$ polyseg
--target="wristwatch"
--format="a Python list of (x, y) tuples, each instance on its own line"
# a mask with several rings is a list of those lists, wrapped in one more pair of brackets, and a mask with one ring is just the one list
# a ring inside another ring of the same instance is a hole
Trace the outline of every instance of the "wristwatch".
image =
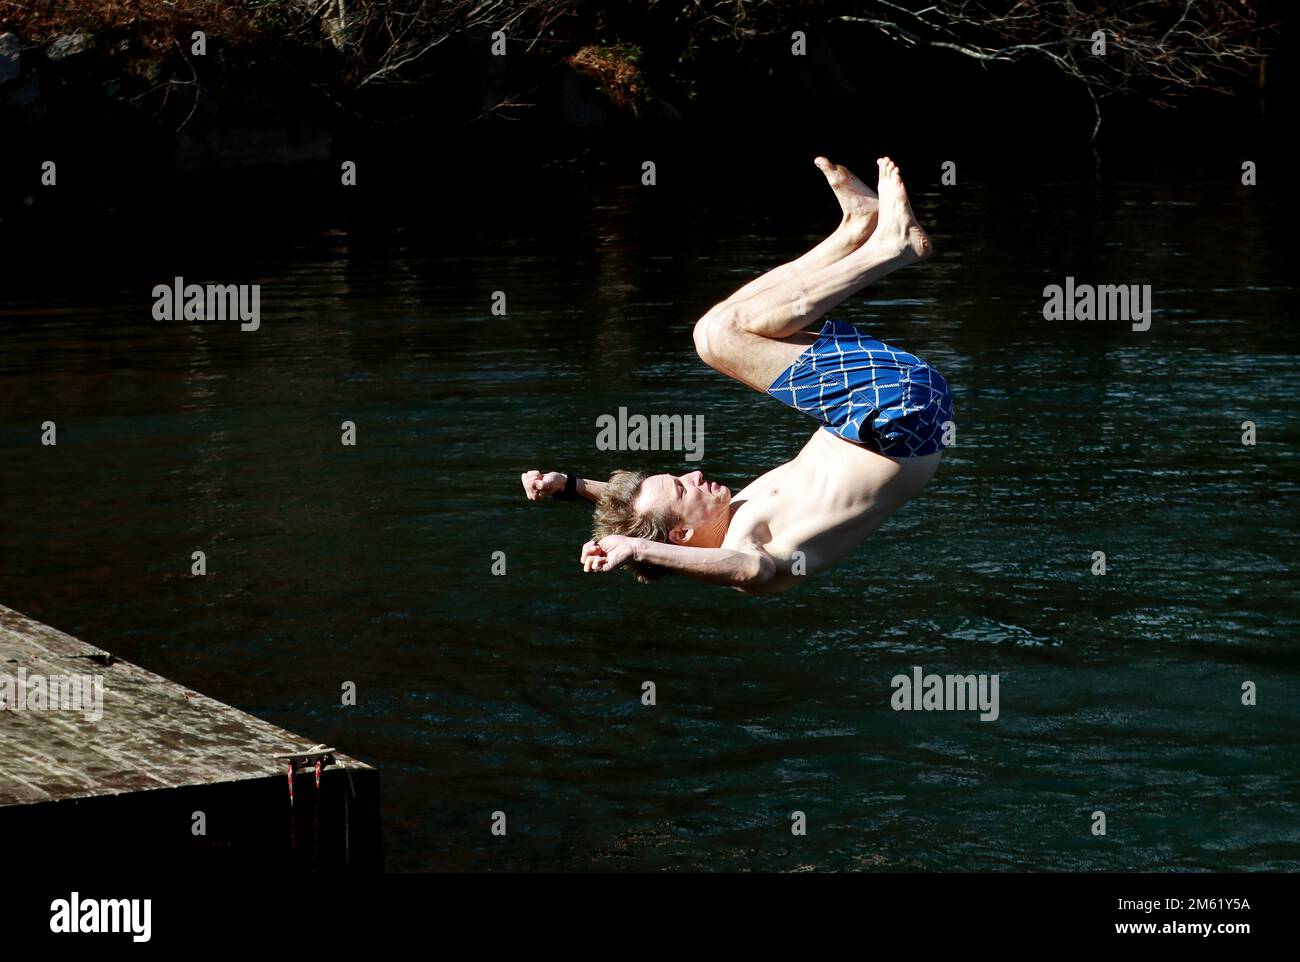
[(573, 473), (566, 473), (566, 481), (563, 493), (559, 494), (557, 497), (562, 500), (570, 501), (574, 500), (576, 492), (576, 486), (579, 479), (577, 475)]

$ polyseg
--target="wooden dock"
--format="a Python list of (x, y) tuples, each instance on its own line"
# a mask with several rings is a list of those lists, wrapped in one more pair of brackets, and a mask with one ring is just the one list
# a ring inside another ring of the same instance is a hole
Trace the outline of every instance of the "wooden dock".
[(15, 846), (46, 862), (66, 852), (84, 858), (124, 857), (133, 868), (157, 864), (271, 868), (379, 870), (382, 866), (377, 769), (187, 688), (0, 605), (0, 832), (11, 855)]

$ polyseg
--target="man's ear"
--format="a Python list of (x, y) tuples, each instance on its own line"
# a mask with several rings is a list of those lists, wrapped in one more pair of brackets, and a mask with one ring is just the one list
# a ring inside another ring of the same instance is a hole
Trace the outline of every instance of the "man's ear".
[(681, 545), (687, 544), (694, 535), (694, 529), (682, 526), (677, 526), (670, 530), (668, 536), (670, 543)]

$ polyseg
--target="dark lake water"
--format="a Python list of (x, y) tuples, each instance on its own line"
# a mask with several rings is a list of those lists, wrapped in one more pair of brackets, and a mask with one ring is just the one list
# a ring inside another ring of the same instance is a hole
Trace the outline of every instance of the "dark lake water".
[[(953, 386), (958, 437), (930, 487), (842, 566), (779, 598), (752, 598), (679, 579), (642, 587), (626, 576), (583, 577), (576, 560), (590, 520), (583, 506), (524, 501), (517, 476), (527, 468), (692, 470), (681, 456), (597, 451), (595, 418), (618, 410), (705, 415), (705, 471), (735, 488), (794, 454), (815, 423), (704, 368), (691, 350), (694, 318), (754, 274), (802, 252), (835, 224), (832, 202), (813, 181), (784, 200), (776, 191), (714, 196), (589, 188), (391, 228), (295, 227), (288, 221), (189, 239), (182, 233), (89, 245), (45, 268), (11, 262), (0, 298), (0, 439), (3, 522), (0, 601), (231, 704), (379, 766), (390, 869), (715, 870), (1294, 870), (1300, 866), (1300, 687), (1297, 513), (1300, 373), (1291, 229), (1264, 194), (1219, 183), (921, 189), (915, 199), (939, 252), (834, 313), (933, 362)], [(262, 284), (262, 329), (242, 334), (235, 323), (152, 321), (150, 288), (174, 277)], [(917, 664), (932, 672), (997, 673), (1001, 716), (890, 710), (890, 679)], [(1152, 284), (1155, 310), (1149, 332), (1120, 321), (1044, 321), (1042, 288), (1069, 275), (1084, 283)], [(208, 577), (188, 577), (193, 550), (208, 553)], [(488, 833), (493, 810), (508, 813), (507, 839)], [(339, 444), (341, 420), (357, 423), (357, 447)], [(57, 422), (58, 447), (38, 444), (45, 419)], [(340, 706), (342, 682), (357, 683), (358, 706)], [(808, 836), (791, 836), (792, 811), (807, 813)], [(644, 680), (657, 683), (658, 705), (641, 706)], [(1242, 682), (1258, 685), (1258, 705), (1241, 705)], [(506, 292), (508, 316), (490, 314), (495, 290)], [(1092, 812), (1106, 812), (1107, 836), (1092, 835)], [(494, 551), (506, 553), (507, 575), (491, 575)], [(1108, 573), (1092, 575), (1093, 552), (1106, 552)], [(1241, 444), (1246, 420), (1257, 424), (1257, 445)]]

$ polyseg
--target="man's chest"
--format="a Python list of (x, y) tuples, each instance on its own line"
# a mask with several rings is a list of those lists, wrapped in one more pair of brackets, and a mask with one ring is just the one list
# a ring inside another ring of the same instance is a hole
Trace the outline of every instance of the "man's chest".
[(733, 501), (737, 505), (727, 532), (724, 547), (760, 546), (769, 549), (798, 544), (877, 513), (880, 483), (871, 474), (834, 460), (801, 457), (767, 472), (738, 492)]

